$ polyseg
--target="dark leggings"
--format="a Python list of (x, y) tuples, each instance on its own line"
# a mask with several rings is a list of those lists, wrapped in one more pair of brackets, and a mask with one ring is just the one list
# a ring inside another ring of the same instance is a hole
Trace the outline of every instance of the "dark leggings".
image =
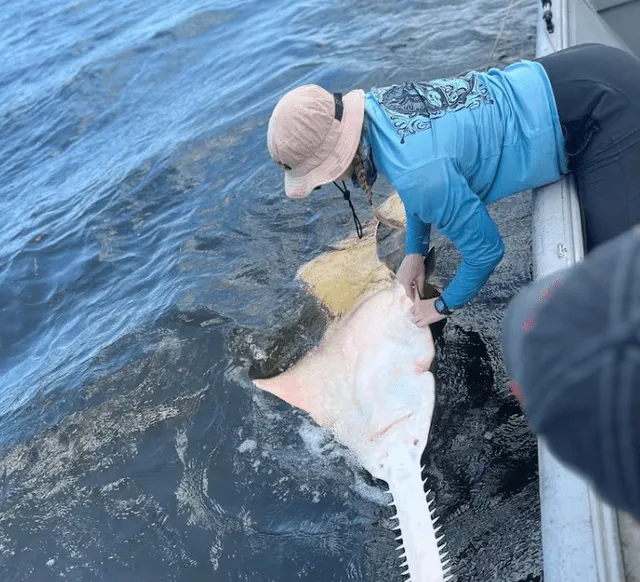
[(577, 46), (537, 59), (543, 65), (550, 79), (565, 137), (565, 145), (569, 161), (569, 169), (574, 176), (582, 209), (587, 253), (595, 247), (640, 223), (640, 60), (624, 51), (604, 45), (590, 43)]

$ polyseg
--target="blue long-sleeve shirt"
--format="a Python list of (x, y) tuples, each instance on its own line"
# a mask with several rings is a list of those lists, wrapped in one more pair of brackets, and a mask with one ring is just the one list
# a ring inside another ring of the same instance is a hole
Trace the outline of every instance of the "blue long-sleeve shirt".
[(455, 276), (442, 293), (449, 308), (459, 308), (471, 300), (486, 282), (503, 256), (504, 248), (500, 233), (487, 211), (486, 205), (509, 195), (558, 180), (568, 170), (563, 136), (550, 82), (542, 66), (535, 61), (520, 61), (501, 70), (493, 69), (486, 73), (471, 72), (459, 77), (371, 89), (366, 98), (366, 116), (373, 157), (377, 167), (396, 189), (404, 205), (407, 217), (406, 253), (425, 253), (428, 249), (431, 225), (451, 239), (461, 252), (462, 262)]

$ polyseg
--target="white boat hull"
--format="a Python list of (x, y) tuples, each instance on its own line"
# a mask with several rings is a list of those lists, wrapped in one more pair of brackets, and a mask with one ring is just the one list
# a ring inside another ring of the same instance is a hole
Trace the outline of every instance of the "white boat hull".
[[(558, 462), (542, 440), (539, 444), (539, 463), (544, 582), (618, 582), (638, 580), (639, 572), (633, 570), (634, 566), (629, 558), (623, 554), (623, 544), (628, 547), (635, 539), (640, 544), (640, 532), (631, 520), (618, 520), (618, 513), (600, 500), (584, 480)], [(534, 278), (542, 277), (577, 263), (584, 258), (584, 249), (580, 208), (573, 179), (568, 178), (533, 191), (533, 246)], [(632, 49), (596, 11), (586, 0), (554, 0), (551, 7), (553, 32), (548, 31), (541, 4), (538, 14), (536, 56), (542, 56), (577, 44), (596, 42), (618, 47), (633, 53)], [(640, 2), (626, 2), (619, 0), (593, 0), (609, 15), (612, 22), (619, 21), (621, 9), (628, 18), (635, 18), (635, 31), (640, 45)], [(634, 11), (629, 10), (632, 4), (636, 5)]]

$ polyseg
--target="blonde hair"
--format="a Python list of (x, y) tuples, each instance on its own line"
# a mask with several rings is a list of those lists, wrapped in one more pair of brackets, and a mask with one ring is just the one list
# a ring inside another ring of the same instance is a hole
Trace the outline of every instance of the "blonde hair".
[(372, 186), (368, 183), (365, 169), (362, 157), (360, 152), (360, 148), (358, 148), (352, 162), (358, 183), (359, 183), (361, 189), (364, 191), (373, 214), (377, 220), (391, 228), (399, 230), (404, 230), (404, 225), (400, 222), (392, 218), (384, 216), (375, 206), (373, 202)]

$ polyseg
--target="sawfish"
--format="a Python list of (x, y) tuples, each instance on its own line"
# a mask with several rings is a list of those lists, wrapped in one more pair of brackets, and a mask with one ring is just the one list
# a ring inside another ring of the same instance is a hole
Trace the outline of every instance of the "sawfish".
[(328, 327), (320, 343), (286, 371), (272, 378), (253, 380), (255, 386), (308, 413), (317, 424), (327, 429), (336, 440), (351, 450), (363, 467), (375, 478), (386, 482), (395, 507), (402, 574), (413, 582), (442, 582), (453, 580), (450, 563), (446, 558), (444, 537), (437, 526), (433, 503), (426, 501), (430, 491), (425, 494), (420, 460), (428, 439), (435, 403), (435, 380), (430, 368), (436, 354), (431, 329), (419, 327), (412, 322), (411, 309), (417, 297), (409, 298), (401, 285), (393, 280), (362, 296), (351, 311)]

